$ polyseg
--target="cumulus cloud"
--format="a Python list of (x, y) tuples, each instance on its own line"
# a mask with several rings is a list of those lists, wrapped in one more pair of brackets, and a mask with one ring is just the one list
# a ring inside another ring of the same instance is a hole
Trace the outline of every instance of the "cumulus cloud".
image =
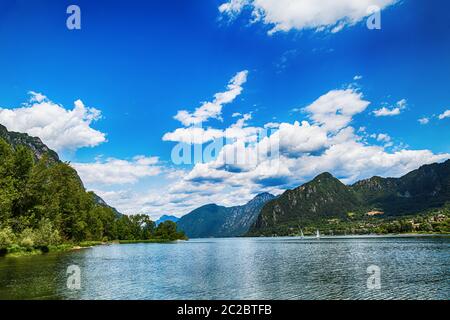
[(218, 129), (206, 128), (206, 129), (199, 127), (189, 127), (185, 128), (179, 128), (172, 132), (167, 133), (162, 137), (163, 141), (167, 141), (178, 142), (189, 144), (203, 144), (207, 142), (212, 141), (216, 139), (222, 138), (224, 134), (223, 130)]
[(192, 113), (185, 110), (178, 111), (177, 115), (174, 118), (179, 121), (185, 126), (196, 125), (206, 121), (211, 118), (220, 119), (222, 111), (223, 105), (231, 103), (241, 94), (243, 90), (242, 86), (247, 80), (248, 71), (244, 70), (245, 71), (238, 72), (230, 81), (227, 87), (227, 91), (218, 93), (214, 95), (214, 100), (210, 102), (205, 102)]
[(438, 117), (441, 121), (442, 120), (446, 118), (450, 118), (450, 110), (446, 110), (446, 111), (439, 115)]
[(315, 123), (323, 126), (331, 130), (338, 130), (348, 125), (352, 120), (353, 116), (364, 111), (369, 106), (370, 102), (363, 100), (363, 96), (362, 93), (358, 92), (354, 89), (348, 89), (344, 90), (333, 90), (324, 95), (319, 98), (309, 106), (304, 109), (305, 111), (309, 113), (311, 118)]
[[(394, 145), (392, 138), (387, 133), (371, 134), (376, 142), (382, 142), (382, 146), (368, 144), (363, 137), (367, 135), (366, 128), (355, 131), (351, 124), (354, 116), (365, 111), (370, 102), (363, 99), (363, 94), (353, 89), (333, 90), (325, 94), (304, 109), (309, 117), (309, 121), (278, 124), (275, 132), (263, 139), (249, 144), (244, 144), (237, 141), (223, 147), (216, 159), (207, 163), (197, 164), (185, 178), (186, 183), (199, 182), (230, 186), (251, 190), (265, 190), (269, 188), (281, 190), (302, 184), (320, 173), (327, 171), (332, 173), (346, 183), (350, 183), (376, 175), (397, 177), (428, 163), (439, 162), (450, 158), (450, 154), (435, 154), (428, 150), (408, 150), (404, 148), (395, 148), (394, 152), (386, 149)], [(275, 158), (271, 157), (274, 146), (278, 151)], [(406, 101), (398, 104), (403, 106)]]
[[(239, 114), (241, 118), (240, 118), (233, 124), (226, 129), (204, 128), (200, 126), (193, 126), (185, 128), (179, 128), (172, 132), (164, 134), (162, 140), (167, 141), (178, 142), (188, 144), (204, 144), (218, 139), (233, 140), (242, 140), (247, 141), (253, 139), (259, 132), (264, 130), (262, 128), (258, 128), (246, 126), (246, 121), (251, 119), (251, 114)], [(237, 115), (233, 116), (237, 118)]]
[(269, 34), (294, 30), (312, 29), (318, 31), (328, 30), (334, 33), (338, 32), (348, 26), (352, 26), (372, 14), (369, 8), (375, 6), (382, 10), (394, 4), (398, 0), (341, 0), (337, 1), (321, 0), (230, 0), (219, 6), (219, 10), (222, 14), (232, 18), (237, 17), (240, 13), (246, 9), (250, 10), (253, 16), (253, 22), (261, 22), (271, 27)]
[(391, 137), (387, 134), (380, 134), (376, 135), (376, 140), (382, 142), (389, 142), (391, 141)]
[(406, 108), (407, 104), (407, 103), (406, 99), (402, 99), (396, 103), (396, 106), (391, 108), (383, 107), (379, 109), (373, 111), (373, 114), (377, 117), (393, 116), (400, 115), (402, 111)]
[(402, 112), (401, 111), (399, 108), (389, 109), (385, 107), (383, 107), (373, 112), (376, 117), (389, 116), (393, 116), (398, 115)]
[(51, 101), (43, 94), (30, 91), (30, 98), (28, 102), (21, 107), (9, 109), (0, 108), (0, 123), (7, 127), (9, 130), (27, 133), (32, 136), (37, 136), (48, 146), (56, 151), (73, 150), (84, 147), (94, 147), (106, 141), (105, 134), (91, 127), (92, 123), (101, 118), (101, 112), (94, 108), (86, 107), (82, 101), (78, 100), (74, 102), (74, 108), (69, 110), (58, 104)]
[(158, 175), (162, 172), (162, 168), (158, 164), (159, 161), (157, 157), (136, 156), (131, 161), (112, 158), (109, 158), (105, 160), (98, 160), (93, 163), (73, 163), (72, 166), (76, 169), (83, 181), (85, 183), (91, 186), (104, 184), (111, 185), (130, 184), (138, 182), (141, 179)]
[(165, 176), (169, 176), (169, 180), (163, 194), (160, 188), (149, 188), (145, 191), (137, 192), (131, 189), (108, 190), (104, 188), (94, 188), (93, 191), (100, 196), (109, 204), (115, 207), (121, 212), (127, 214), (132, 214), (141, 213), (148, 214), (153, 219), (158, 219), (161, 215), (166, 214), (181, 216), (205, 204), (214, 203), (221, 205), (228, 206), (240, 205), (251, 199), (255, 191), (250, 189), (243, 188), (237, 189), (228, 188), (225, 184), (203, 182), (199, 183), (185, 180), (182, 178), (188, 173), (183, 171), (178, 173), (172, 172)]

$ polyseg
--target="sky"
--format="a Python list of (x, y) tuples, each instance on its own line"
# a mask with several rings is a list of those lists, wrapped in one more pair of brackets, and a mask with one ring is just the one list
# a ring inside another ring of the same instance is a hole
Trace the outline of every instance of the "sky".
[[(376, 175), (398, 177), (425, 164), (450, 159), (450, 2), (443, 0), (342, 0), (338, 1), (296, 0), (201, 0), (105, 1), (0, 0), (0, 122), (9, 129), (39, 137), (77, 170), (87, 188), (96, 192), (110, 204), (125, 214), (145, 213), (155, 219), (164, 214), (181, 216), (202, 205), (213, 203), (230, 206), (244, 204), (260, 192), (279, 193), (303, 184), (326, 170), (347, 184)], [(66, 21), (74, 13), (66, 11), (71, 4), (80, 8), (80, 29), (69, 29)], [(367, 20), (376, 23), (381, 29), (368, 29)]]

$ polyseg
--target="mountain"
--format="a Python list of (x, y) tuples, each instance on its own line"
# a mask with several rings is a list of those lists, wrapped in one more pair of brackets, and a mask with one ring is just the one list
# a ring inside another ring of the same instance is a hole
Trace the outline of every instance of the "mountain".
[(446, 201), (450, 201), (450, 159), (445, 162), (438, 164), (425, 165), (413, 171), (398, 179), (375, 177), (355, 183), (351, 188), (355, 191), (363, 204), (367, 204), (369, 207), (379, 209), (390, 215), (399, 215), (419, 212), (431, 208), (439, 207), (445, 204)]
[(421, 167), (400, 178), (389, 178), (373, 177), (348, 186), (328, 173), (323, 173), (310, 182), (292, 190), (288, 190), (279, 197), (267, 203), (262, 209), (257, 219), (250, 229), (248, 235), (258, 235), (285, 234), (309, 224), (336, 219), (343, 221), (349, 220), (355, 215), (361, 217), (369, 215), (375, 215), (385, 218), (419, 213), (429, 209), (443, 207), (450, 199), (450, 160), (443, 163), (427, 165)]
[(32, 150), (35, 160), (40, 160), (46, 153), (52, 162), (60, 162), (59, 157), (56, 152), (47, 147), (41, 140), (40, 138), (34, 137), (29, 136), (28, 134), (8, 131), (6, 127), (0, 124), (0, 138), (4, 140), (14, 148), (20, 145), (25, 146)]
[(98, 205), (112, 210), (117, 218), (120, 218), (122, 215), (116, 208), (112, 207), (105, 202), (102, 198), (93, 192), (90, 193), (93, 195), (94, 202)]
[(232, 207), (219, 206), (215, 204), (206, 205), (196, 209), (183, 217), (177, 222), (178, 228), (186, 233), (189, 238), (227, 237), (241, 236), (246, 233), (257, 218), (263, 205), (276, 197), (268, 193), (261, 193), (245, 205)]
[[(15, 149), (19, 146), (24, 146), (32, 151), (35, 161), (42, 159), (45, 154), (48, 158), (49, 163), (54, 164), (61, 163), (60, 159), (57, 153), (53, 150), (52, 150), (42, 142), (40, 138), (36, 137), (32, 137), (25, 133), (23, 133), (8, 131), (6, 127), (0, 124), (0, 139), (2, 139), (11, 146)], [(108, 205), (102, 198), (95, 194), (96, 193), (91, 192), (95, 203), (100, 206), (106, 208), (113, 210), (116, 216), (120, 217), (122, 215), (116, 209)], [(77, 173), (75, 175), (81, 185), (83, 184)]]
[(161, 216), (155, 223), (157, 227), (160, 223), (167, 221), (171, 221), (176, 223), (179, 219), (179, 218), (174, 216), (168, 215), (165, 215)]
[(245, 234), (256, 220), (263, 206), (269, 201), (275, 198), (275, 196), (269, 193), (263, 193), (258, 195), (253, 199), (246, 204), (247, 205), (233, 207), (229, 208), (229, 214), (227, 218), (223, 227), (223, 236), (228, 237), (239, 236)]
[(312, 220), (319, 216), (326, 217), (342, 216), (358, 207), (358, 200), (356, 196), (348, 187), (328, 173), (323, 173), (310, 182), (303, 185), (295, 189), (286, 191), (278, 198), (267, 203), (263, 208), (260, 215), (251, 229), (255, 230), (268, 228), (274, 226), (292, 225), (297, 226), (303, 220)]
[(160, 241), (186, 239), (185, 235), (177, 231), (174, 224), (162, 224), (155, 229), (148, 215), (122, 215), (92, 192), (87, 192), (76, 170), (67, 163), (60, 161), (56, 153), (43, 144), (41, 140), (21, 133), (9, 132), (3, 125), (0, 129), (0, 255), (11, 253), (36, 251), (47, 252), (52, 247), (63, 244), (68, 245), (90, 241), (100, 242), (115, 240), (156, 240)]

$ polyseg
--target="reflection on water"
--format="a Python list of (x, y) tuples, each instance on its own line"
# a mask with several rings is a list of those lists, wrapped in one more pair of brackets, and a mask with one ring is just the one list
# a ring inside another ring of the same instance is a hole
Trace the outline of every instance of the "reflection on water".
[[(0, 258), (0, 299), (450, 299), (450, 238), (365, 238), (305, 240), (294, 238), (236, 238), (232, 239), (201, 239), (175, 244), (138, 244), (103, 246), (70, 253), (18, 258)], [(81, 270), (81, 290), (69, 290), (66, 285), (67, 277), (66, 272), (69, 265), (78, 265)], [(367, 290), (367, 268), (370, 264), (381, 267), (381, 290)]]

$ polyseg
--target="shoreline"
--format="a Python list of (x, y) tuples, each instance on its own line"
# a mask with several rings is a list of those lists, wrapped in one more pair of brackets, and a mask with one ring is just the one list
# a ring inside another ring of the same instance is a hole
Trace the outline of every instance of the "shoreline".
[[(147, 240), (118, 240), (106, 242), (89, 241), (76, 244), (63, 244), (55, 246), (49, 246), (47, 251), (35, 248), (28, 251), (26, 250), (8, 253), (1, 255), (0, 258), (15, 258), (35, 256), (49, 254), (70, 252), (88, 249), (98, 246), (123, 245), (130, 244), (152, 244), (172, 244), (189, 241), (184, 239), (178, 240), (151, 239)], [(265, 236), (243, 237), (211, 238), (194, 238), (191, 240), (218, 239), (270, 239), (285, 239), (313, 241), (340, 239), (365, 239), (388, 238), (431, 238), (435, 237), (450, 238), (450, 233), (405, 233), (403, 234), (377, 234), (355, 235), (351, 235), (321, 236), (319, 239), (314, 236), (304, 236), (303, 238), (299, 236), (277, 236), (269, 237)]]
[[(148, 240), (117, 240), (105, 242), (97, 241), (88, 241), (76, 244), (63, 244), (54, 246), (50, 246), (44, 251), (38, 248), (34, 248), (30, 250), (23, 249), (19, 251), (3, 253), (0, 258), (15, 258), (35, 256), (56, 253), (61, 253), (89, 249), (98, 246), (123, 245), (130, 244), (167, 244), (185, 242), (189, 240), (183, 239), (172, 240), (158, 239), (150, 239)], [(448, 238), (450, 237), (450, 233), (405, 233), (403, 234), (376, 234), (354, 235), (336, 235), (332, 236), (328, 235), (324, 235), (317, 238), (313, 235), (303, 236), (253, 236), (249, 237), (243, 236), (238, 237), (198, 238), (192, 238), (192, 240), (211, 239), (265, 239), (283, 239), (304, 240), (308, 241), (313, 240), (353, 239), (364, 239), (387, 238), (426, 238), (439, 237)]]
[[(450, 237), (450, 233), (405, 233), (403, 234), (365, 234), (357, 235), (359, 234), (351, 235), (321, 235), (319, 239), (350, 239), (379, 238), (407, 238), (424, 237), (422, 238), (431, 237)], [(247, 237), (250, 238), (289, 238), (309, 240), (313, 240), (318, 239), (313, 235), (303, 236), (303, 238), (300, 236), (287, 236), (265, 237), (257, 237), (259, 236)]]
[[(1, 255), (0, 254), (0, 258), (15, 258), (35, 256), (48, 254), (69, 252), (76, 251), (93, 248), (97, 246), (122, 245), (130, 244), (147, 243), (161, 244), (176, 243), (180, 241), (179, 239), (175, 240), (161, 239), (150, 239), (146, 240), (117, 240), (105, 242), (97, 241), (89, 241), (83, 242), (76, 244), (64, 244), (49, 246), (44, 250), (37, 248), (30, 249), (28, 250), (24, 248), (21, 250), (13, 252), (7, 252)], [(188, 241), (186, 240), (180, 240), (183, 241)]]

